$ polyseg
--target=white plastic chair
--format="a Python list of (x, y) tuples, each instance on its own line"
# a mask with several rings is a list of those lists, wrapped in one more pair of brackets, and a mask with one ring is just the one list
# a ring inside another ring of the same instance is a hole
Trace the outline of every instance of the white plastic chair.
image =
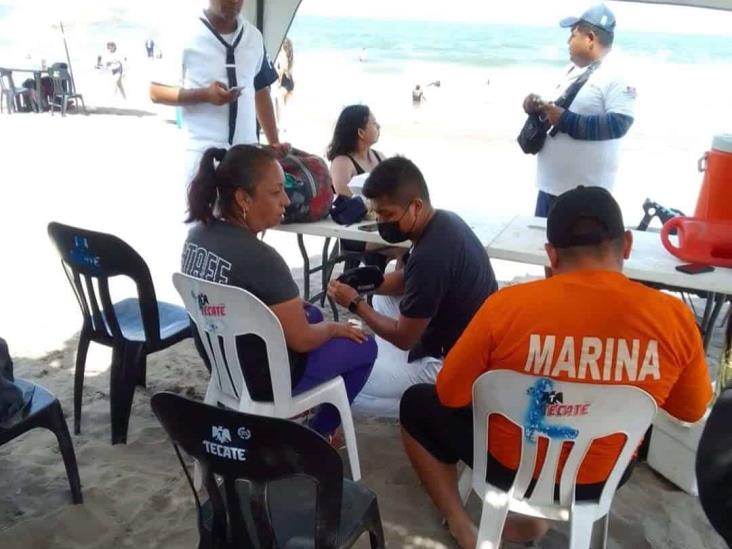
[[(570, 522), (570, 549), (590, 549), (594, 522), (604, 517), (602, 547), (606, 547), (609, 512), (617, 486), (657, 409), (655, 401), (647, 392), (634, 387), (585, 384), (557, 381), (506, 370), (485, 372), (473, 384), (474, 469), (465, 468), (460, 479), (459, 490), (465, 502), (472, 488), (483, 500), (477, 547), (481, 549), (498, 549), (508, 511), (536, 517)], [(494, 414), (502, 416), (521, 428), (522, 438), (520, 463), (513, 485), (507, 493), (486, 482), (488, 417)], [(602, 491), (599, 501), (574, 501), (577, 472), (592, 441), (616, 433), (625, 434), (627, 438), (620, 455)], [(561, 406), (587, 404), (584, 415), (545, 416), (544, 406), (549, 398), (556, 397), (560, 392), (562, 396)], [(547, 438), (547, 454), (531, 496), (525, 497), (535, 466), (539, 437)], [(574, 442), (559, 479), (555, 479), (562, 446), (565, 441)], [(554, 500), (555, 484), (559, 484), (559, 502)], [(545, 432), (547, 427), (554, 427), (549, 437)], [(528, 440), (533, 431), (534, 443)], [(532, 420), (538, 428), (531, 429)]]
[[(235, 287), (206, 281), (176, 272), (173, 276), (173, 282), (184, 302), (186, 309), (196, 325), (202, 343), (212, 366), (212, 372), (204, 402), (213, 405), (220, 404), (243, 412), (272, 417), (290, 418), (324, 403), (330, 403), (338, 409), (344, 433), (353, 481), (358, 481), (361, 477), (356, 438), (352, 415), (343, 379), (339, 376), (303, 393), (293, 396), (289, 359), (282, 326), (270, 308), (248, 291)], [(246, 334), (258, 335), (265, 343), (273, 394), (273, 402), (265, 402), (252, 400), (243, 377), (236, 346), (236, 337)], [(203, 315), (204, 305), (208, 306), (207, 315)]]

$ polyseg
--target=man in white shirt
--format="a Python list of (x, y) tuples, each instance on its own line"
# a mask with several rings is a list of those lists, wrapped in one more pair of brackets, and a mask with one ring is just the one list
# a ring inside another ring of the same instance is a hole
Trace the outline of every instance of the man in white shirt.
[(238, 144), (257, 143), (257, 119), (260, 124), (270, 145), (278, 145), (279, 141), (269, 86), (277, 80), (277, 74), (266, 56), (261, 32), (240, 15), (244, 0), (209, 0), (209, 6), (196, 18), (183, 22), (177, 40), (166, 46), (166, 59), (151, 82), (150, 95), (153, 102), (181, 107), (183, 127), (187, 134), (186, 155), (186, 183), (188, 184), (197, 171), (202, 153), (210, 147), (226, 148)]
[(616, 22), (614, 15), (603, 3), (590, 8), (580, 16), (563, 19), (559, 26), (570, 29), (569, 52), (573, 65), (558, 88), (558, 93), (562, 93), (585, 72), (589, 71), (589, 76), (567, 109), (531, 93), (524, 101), (524, 109), (528, 114), (542, 112), (553, 127), (537, 157), (537, 178), (538, 195), (535, 216), (546, 217), (557, 196), (580, 185), (602, 187), (612, 191), (618, 164), (620, 138), (624, 137), (634, 120), (635, 88), (627, 83), (608, 57), (612, 47)]

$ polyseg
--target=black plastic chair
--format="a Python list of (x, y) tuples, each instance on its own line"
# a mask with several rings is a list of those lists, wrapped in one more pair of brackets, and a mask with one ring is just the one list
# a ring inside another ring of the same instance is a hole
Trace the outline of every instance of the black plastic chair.
[[(69, 99), (77, 100), (81, 103), (84, 113), (87, 113), (82, 94), (76, 92), (73, 80), (69, 72), (66, 64), (58, 63), (51, 66), (48, 71), (53, 83), (53, 96), (49, 106), (52, 116), (55, 108), (58, 108), (61, 112), (62, 116), (65, 116)], [(75, 108), (78, 113), (78, 104), (75, 103)], [(56, 103), (60, 97), (60, 103)]]
[[(78, 300), (83, 316), (83, 321), (77, 350), (74, 391), (74, 434), (80, 434), (81, 402), (86, 356), (91, 341), (113, 348), (110, 378), (110, 403), (112, 444), (126, 442), (129, 418), (136, 385), (145, 385), (147, 355), (166, 348), (192, 335), (186, 310), (180, 306), (157, 301), (152, 279), (146, 263), (136, 251), (116, 236), (68, 226), (53, 222), (48, 225), (48, 232), (61, 256), (64, 269)], [(136, 284), (138, 297), (112, 303), (109, 290), (109, 277), (124, 276), (131, 278)]]
[[(343, 478), (343, 465), (339, 455), (321, 436), (306, 427), (286, 420), (252, 415), (211, 406), (170, 393), (158, 393), (153, 396), (151, 403), (154, 412), (171, 438), (196, 500), (200, 537), (198, 549), (228, 549), (290, 547), (313, 547), (317, 549), (345, 548), (353, 545), (364, 532), (368, 532), (372, 549), (385, 547), (376, 495), (364, 486)], [(208, 499), (202, 503), (192, 483), (190, 474), (178, 447), (199, 462)]]
[(713, 527), (725, 540), (729, 547), (732, 547), (732, 524), (729, 517), (732, 512), (732, 431), (729, 424), (732, 419), (732, 386), (728, 386), (719, 396), (708, 418), (698, 446), (696, 457), (696, 470), (699, 492), (699, 499), (703, 509)]
[(12, 74), (9, 70), (0, 68), (0, 113), (3, 113), (3, 103), (6, 103), (8, 114), (18, 110), (15, 101), (19, 98), (25, 102), (25, 108), (29, 107), (38, 112), (38, 107), (34, 99), (34, 91), (28, 88), (15, 86)]
[(72, 442), (60, 403), (53, 395), (44, 388), (28, 381), (16, 378), (14, 382), (23, 391), (23, 409), (0, 424), (0, 446), (35, 428), (45, 428), (53, 432), (58, 441), (60, 452), (64, 462), (74, 504), (81, 504), (83, 500), (76, 458)]

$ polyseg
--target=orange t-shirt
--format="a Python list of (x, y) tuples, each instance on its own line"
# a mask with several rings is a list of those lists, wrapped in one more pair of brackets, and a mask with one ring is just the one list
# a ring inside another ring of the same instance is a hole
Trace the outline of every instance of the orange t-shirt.
[[(710, 379), (700, 334), (691, 311), (680, 300), (627, 279), (623, 274), (609, 271), (579, 271), (554, 276), (548, 279), (504, 288), (490, 296), (483, 304), (448, 355), (437, 379), (437, 392), (443, 405), (451, 407), (467, 406), (472, 401), (472, 383), (487, 370), (506, 369), (567, 381), (637, 386), (652, 395), (659, 406), (681, 421), (694, 422), (702, 417), (712, 396)], [(624, 439), (622, 435), (614, 435), (594, 442), (579, 472), (578, 483), (585, 484), (604, 482), (611, 471)], [(518, 429), (504, 418), (493, 417), (491, 423), (489, 447), (493, 456), (505, 467), (517, 469), (520, 455)]]

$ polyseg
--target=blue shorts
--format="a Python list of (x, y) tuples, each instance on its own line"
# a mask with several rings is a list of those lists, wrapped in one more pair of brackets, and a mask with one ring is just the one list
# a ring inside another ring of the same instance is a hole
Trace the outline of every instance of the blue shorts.
[(544, 218), (548, 217), (549, 212), (557, 198), (557, 196), (546, 193), (543, 191), (539, 191), (538, 193), (536, 205), (535, 210), (535, 216)]

